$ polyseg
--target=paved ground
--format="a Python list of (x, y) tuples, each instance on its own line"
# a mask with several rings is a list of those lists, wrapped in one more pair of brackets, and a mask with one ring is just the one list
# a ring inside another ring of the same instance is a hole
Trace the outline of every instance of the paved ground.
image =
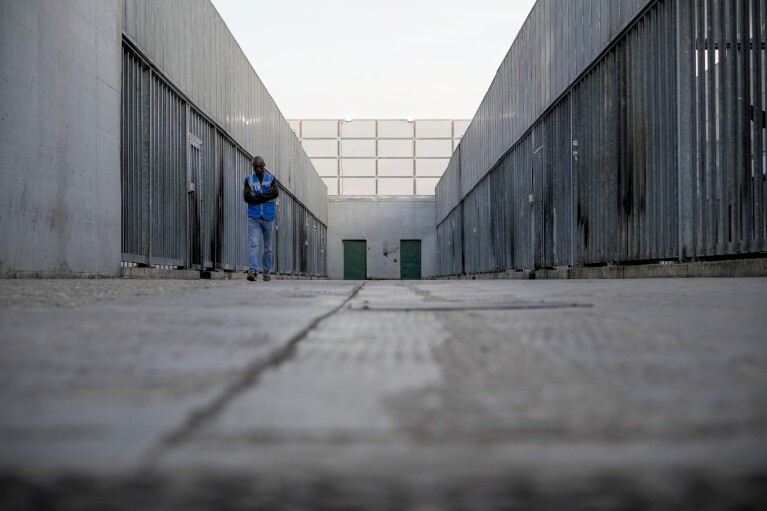
[(0, 280), (0, 509), (29, 509), (756, 509), (767, 503), (767, 278), (609, 281), (446, 281), (400, 282), (246, 281), (52, 280)]

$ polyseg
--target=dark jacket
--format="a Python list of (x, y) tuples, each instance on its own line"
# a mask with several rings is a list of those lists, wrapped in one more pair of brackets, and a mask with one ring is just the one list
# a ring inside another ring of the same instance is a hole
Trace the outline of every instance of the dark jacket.
[(279, 195), (279, 187), (276, 178), (273, 182), (268, 192), (262, 193), (253, 192), (246, 177), (244, 182), (243, 195), (243, 200), (249, 204), (261, 204), (276, 199)]

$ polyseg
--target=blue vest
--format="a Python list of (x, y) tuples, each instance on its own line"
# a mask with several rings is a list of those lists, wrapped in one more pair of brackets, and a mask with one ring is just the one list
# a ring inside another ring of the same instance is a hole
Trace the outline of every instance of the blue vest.
[[(275, 204), (275, 199), (261, 204), (248, 204), (248, 217), (253, 218), (257, 218), (262, 217), (266, 220), (274, 220), (276, 211)], [(254, 192), (259, 193), (266, 193), (269, 189), (274, 179), (273, 175), (265, 171), (261, 183), (255, 173), (252, 173), (247, 177), (249, 185)]]

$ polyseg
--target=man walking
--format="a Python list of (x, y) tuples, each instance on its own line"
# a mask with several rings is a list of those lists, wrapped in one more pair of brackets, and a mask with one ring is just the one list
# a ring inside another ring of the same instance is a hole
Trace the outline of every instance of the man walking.
[(252, 159), (253, 172), (245, 180), (243, 192), (243, 199), (248, 205), (248, 233), (250, 249), (249, 256), (249, 268), (247, 279), (254, 282), (257, 278), (259, 262), (259, 253), (263, 248), (263, 260), (262, 265), (264, 282), (271, 280), (270, 274), (272, 265), (272, 252), (271, 243), (272, 233), (276, 211), (275, 199), (279, 196), (279, 189), (275, 177), (265, 169), (265, 163), (263, 157), (257, 156)]

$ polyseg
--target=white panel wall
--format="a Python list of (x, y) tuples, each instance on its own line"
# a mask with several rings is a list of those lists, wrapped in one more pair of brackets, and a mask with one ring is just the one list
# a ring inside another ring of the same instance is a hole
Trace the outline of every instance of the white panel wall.
[(43, 274), (66, 273), (90, 273), (117, 275), (120, 269), (120, 97), (122, 0), (60, 0), (36, 1), (0, 0), (0, 273), (35, 272)]
[(328, 201), (327, 270), (330, 279), (343, 279), (343, 240), (367, 240), (367, 275), (369, 279), (400, 279), (400, 240), (421, 240), (422, 264), (422, 278), (428, 278), (436, 275), (437, 251), (435, 221), (435, 198), (415, 197), (330, 197)]

